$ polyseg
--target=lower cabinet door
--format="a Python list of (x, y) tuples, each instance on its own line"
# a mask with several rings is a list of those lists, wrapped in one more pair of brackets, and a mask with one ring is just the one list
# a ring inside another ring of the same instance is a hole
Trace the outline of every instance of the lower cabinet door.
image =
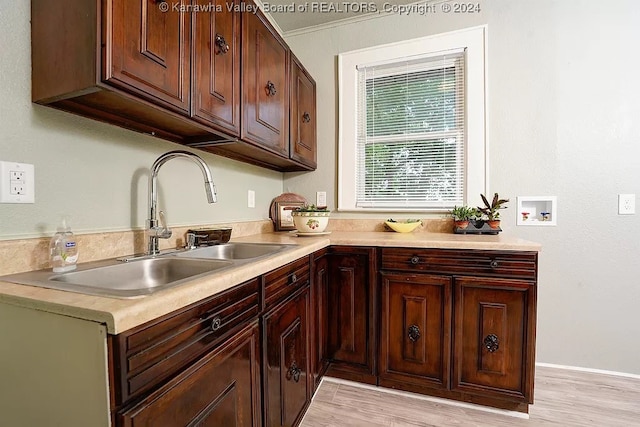
[(259, 326), (256, 320), (224, 343), (139, 403), (133, 407), (117, 415), (117, 425), (122, 426), (151, 426), (155, 427), (198, 426), (261, 426)]
[(405, 387), (408, 383), (419, 389), (424, 387), (446, 389), (449, 383), (450, 355), (451, 293), (451, 277), (421, 274), (382, 273), (381, 301), (382, 305), (381, 322), (380, 364), (379, 376), (381, 385), (393, 387)]
[(485, 395), (532, 403), (533, 395), (535, 320), (535, 287), (533, 282), (518, 280), (483, 278), (455, 278), (455, 316), (454, 359), (452, 389), (463, 392)]
[(265, 422), (267, 426), (292, 426), (298, 423), (310, 397), (312, 376), (309, 367), (309, 330), (310, 298), (308, 285), (292, 297), (276, 307), (264, 316), (265, 350), (263, 377), (264, 383), (265, 409)]

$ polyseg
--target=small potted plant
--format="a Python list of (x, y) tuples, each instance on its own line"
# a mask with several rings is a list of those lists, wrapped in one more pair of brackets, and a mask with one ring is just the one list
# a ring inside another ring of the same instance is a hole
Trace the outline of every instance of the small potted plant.
[(454, 208), (449, 212), (454, 221), (456, 227), (461, 229), (465, 229), (468, 227), (470, 219), (475, 219), (477, 215), (477, 209), (466, 206), (462, 206), (460, 207), (454, 206)]
[(305, 205), (298, 207), (292, 211), (292, 217), (297, 230), (302, 233), (322, 233), (326, 229), (329, 220), (330, 212), (326, 207), (317, 207), (313, 205)]
[(481, 193), (481, 197), (485, 205), (484, 207), (478, 207), (477, 209), (485, 216), (490, 227), (494, 229), (498, 229), (500, 224), (500, 216), (499, 209), (506, 209), (505, 203), (509, 202), (509, 199), (500, 199), (498, 193), (495, 193), (491, 203), (489, 203), (488, 199)]

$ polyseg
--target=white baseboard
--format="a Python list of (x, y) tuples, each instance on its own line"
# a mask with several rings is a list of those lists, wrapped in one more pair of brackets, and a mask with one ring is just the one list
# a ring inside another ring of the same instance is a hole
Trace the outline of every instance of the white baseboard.
[(477, 410), (485, 412), (509, 416), (522, 419), (529, 419), (529, 414), (520, 412), (500, 409), (474, 404), (447, 399), (434, 397), (415, 393), (382, 387), (331, 377), (323, 376), (322, 381), (348, 385), (350, 386), (373, 390), (379, 392), (390, 394), (405, 396), (409, 396), (417, 399), (445, 405), (453, 406)]
[(635, 379), (640, 379), (640, 375), (636, 374), (626, 373), (621, 372), (604, 370), (572, 366), (555, 364), (545, 363), (536, 363), (536, 366), (543, 367), (558, 369), (563, 369), (568, 370), (586, 372), (607, 375), (617, 376)]

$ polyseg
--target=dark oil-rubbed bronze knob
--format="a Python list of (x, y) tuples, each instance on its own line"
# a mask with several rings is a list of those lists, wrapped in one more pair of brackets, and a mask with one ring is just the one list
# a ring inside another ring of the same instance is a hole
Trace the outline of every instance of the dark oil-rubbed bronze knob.
[(225, 39), (222, 35), (218, 34), (216, 34), (214, 41), (215, 44), (218, 48), (220, 53), (225, 54), (228, 52), (230, 48)]
[(297, 362), (293, 361), (291, 366), (287, 372), (286, 378), (289, 380), (292, 380), (296, 382), (296, 383), (299, 382), (301, 372), (302, 372), (300, 368), (298, 368), (296, 363)]
[(304, 112), (302, 119), (303, 123), (307, 123), (310, 122), (311, 118), (309, 113), (308, 112)]
[(408, 329), (408, 337), (412, 342), (416, 342), (420, 337), (421, 335), (419, 327), (416, 325), (411, 325)]
[(277, 94), (276, 88), (274, 83), (270, 81), (268, 81), (266, 87), (266, 89), (268, 96), (275, 96), (276, 92)]
[(498, 337), (494, 334), (489, 334), (484, 338), (483, 343), (485, 347), (488, 351), (492, 353), (498, 350), (499, 348), (499, 341)]

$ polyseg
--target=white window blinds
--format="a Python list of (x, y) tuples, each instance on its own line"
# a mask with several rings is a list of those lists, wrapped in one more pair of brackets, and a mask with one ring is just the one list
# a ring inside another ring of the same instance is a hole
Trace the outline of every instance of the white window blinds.
[(459, 50), (426, 57), (414, 57), (398, 62), (357, 67), (356, 144), (356, 206), (360, 208), (423, 208), (445, 209), (464, 204), (465, 162), (465, 50)]

